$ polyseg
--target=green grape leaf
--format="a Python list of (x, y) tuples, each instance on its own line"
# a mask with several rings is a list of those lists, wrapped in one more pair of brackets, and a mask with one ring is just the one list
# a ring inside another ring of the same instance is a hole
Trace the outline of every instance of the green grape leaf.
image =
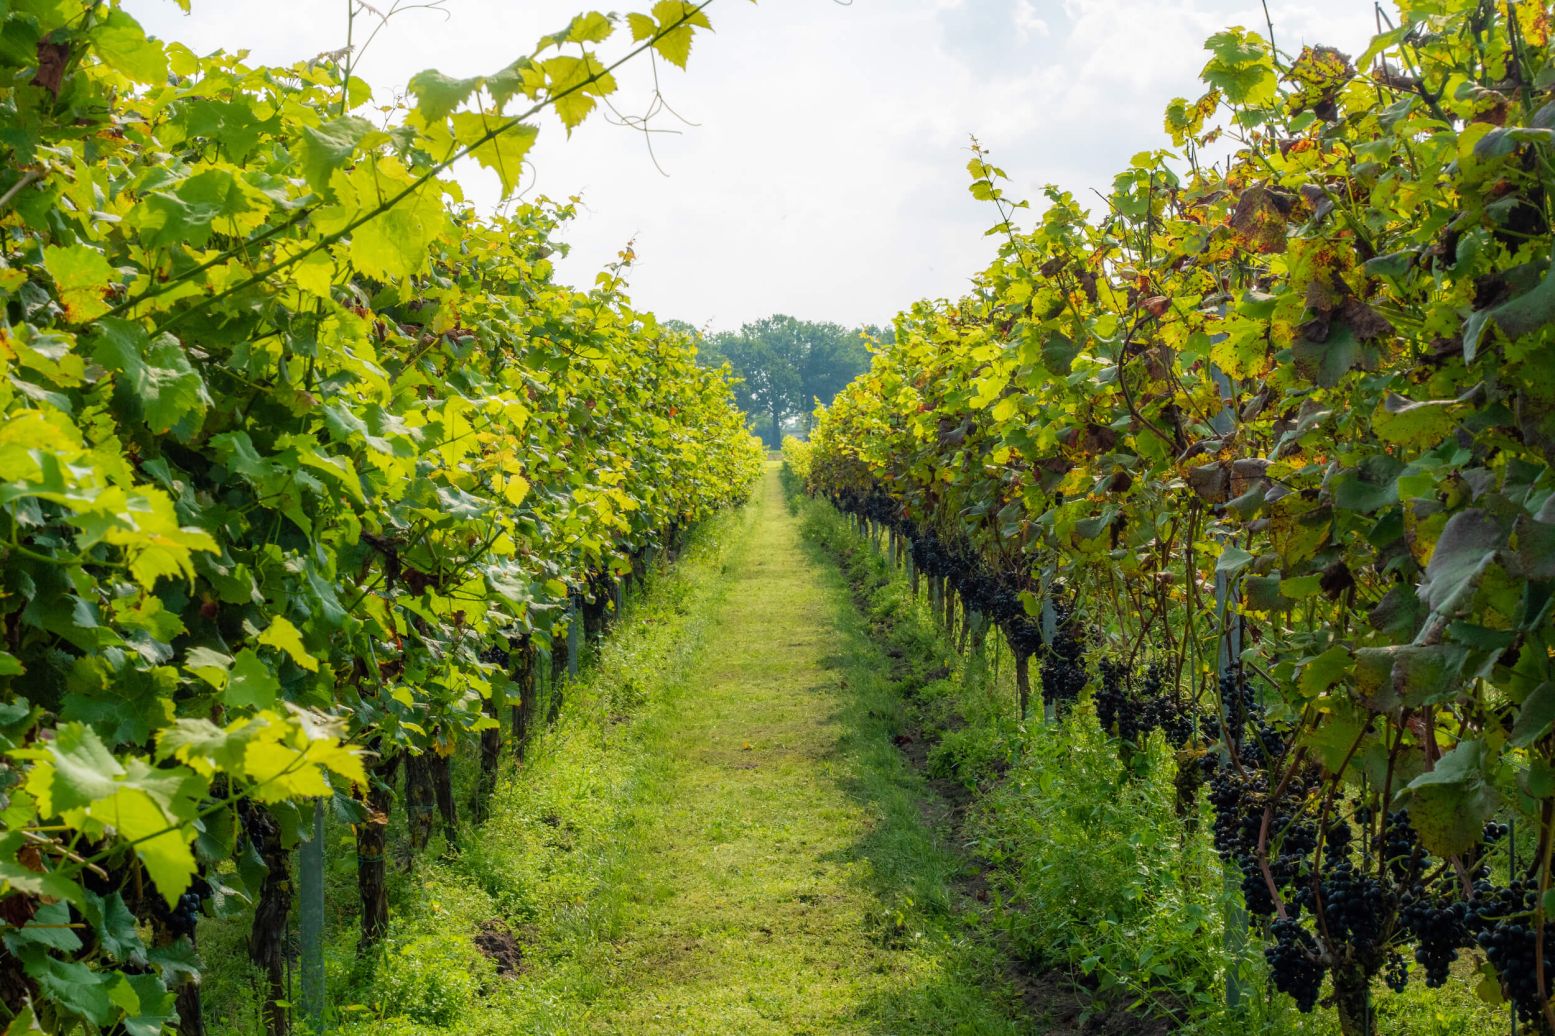
[(319, 668), (318, 660), (308, 652), (303, 643), (300, 631), (284, 616), (277, 615), (258, 639), (259, 643), (277, 648), (284, 652), (301, 668), (316, 672)]
[[(40, 749), (31, 750), (48, 762), (48, 766), (34, 766), (28, 789), (51, 816), (84, 807), (115, 793), (118, 778), (126, 772), (93, 729), (81, 723), (72, 722), (59, 725), (53, 740)], [(39, 777), (48, 779), (46, 785), (39, 783)]]
[(362, 273), (382, 279), (406, 279), (420, 272), (426, 263), (429, 246), (446, 225), (447, 218), (439, 191), (432, 184), (417, 190), (384, 213), (378, 215), (353, 231), (350, 249), (351, 259)]
[(91, 818), (114, 829), (122, 839), (133, 844), (134, 851), (169, 907), (175, 905), (194, 877), (197, 867), (190, 845), (194, 833), (192, 825), (196, 815), (197, 801), (189, 794), (186, 781), (182, 777), (154, 775), (142, 768), (110, 796), (92, 803), (87, 809)]
[(1335, 506), (1343, 510), (1370, 514), (1398, 501), (1398, 477), (1404, 468), (1396, 458), (1385, 454), (1376, 454), (1366, 458), (1353, 470), (1342, 472), (1334, 477), (1330, 486)]
[(177, 1016), (176, 997), (166, 986), (162, 977), (155, 974), (121, 974), (120, 983), (109, 995), (126, 1014), (120, 1022), (128, 1036), (160, 1036)]
[(168, 60), (162, 45), (157, 41), (147, 38), (140, 24), (124, 11), (114, 8), (91, 30), (93, 50), (102, 61), (129, 78), (141, 83), (165, 86), (168, 73)]
[(613, 34), (615, 26), (611, 16), (597, 11), (576, 15), (567, 31), (567, 38), (569, 42), (584, 44), (592, 43), (596, 44), (604, 42)]
[(591, 56), (579, 57), (561, 55), (546, 60), (538, 66), (546, 79), (554, 110), (570, 134), (597, 106), (597, 98), (607, 96), (616, 90), (616, 82), (613, 76)]
[(204, 647), (195, 647), (188, 650), (185, 655), (184, 667), (217, 690), (221, 690), (228, 683), (228, 672), (233, 663), (232, 656)]
[(35, 981), (44, 995), (71, 1015), (83, 1018), (99, 1027), (106, 1027), (118, 1017), (119, 1011), (109, 997), (109, 988), (120, 980), (118, 973), (97, 971), (80, 962), (58, 960), (35, 948), (21, 956), (26, 974)]
[(1484, 825), (1492, 816), (1500, 798), (1485, 776), (1486, 748), (1483, 741), (1469, 740), (1460, 743), (1441, 757), (1432, 770), (1415, 778), (1404, 790), (1412, 822), (1427, 850), (1441, 856), (1449, 856), (1466, 851), (1482, 841)]
[(5, 931), (3, 943), (12, 953), (21, 954), (24, 947), (34, 946), (69, 954), (81, 948), (84, 943), (71, 926), (71, 912), (69, 904), (63, 901), (40, 905), (32, 917), (22, 928)]
[(245, 648), (238, 652), (231, 667), (223, 694), (223, 700), (229, 708), (241, 710), (272, 708), (280, 689), (280, 684), (275, 675), (254, 650)]
[(66, 246), (48, 245), (43, 249), (45, 266), (59, 290), (60, 303), (68, 320), (73, 323), (82, 323), (93, 320), (107, 312), (109, 307), (105, 299), (118, 273), (100, 251), (83, 244)]
[(1272, 102), (1276, 96), (1277, 84), (1271, 53), (1264, 39), (1237, 26), (1213, 35), (1205, 42), (1205, 47), (1213, 56), (1201, 72), (1201, 79), (1220, 90), (1231, 103), (1242, 106), (1257, 107)]
[(1555, 723), (1555, 683), (1545, 681), (1537, 686), (1522, 703), (1510, 736), (1511, 744), (1525, 748), (1545, 735)]
[(495, 127), (490, 119), (478, 113), (459, 113), (452, 118), (454, 138), (462, 146), (471, 147), (470, 156), (482, 166), (495, 172), (500, 180), (504, 199), (514, 193), (521, 184), (525, 157), (537, 138), (539, 128), (526, 124), (517, 124), (481, 141)]
[(343, 116), (314, 127), (303, 127), (298, 143), (299, 153), (298, 157), (305, 181), (321, 196), (334, 197), (330, 182), (335, 172), (346, 168), (360, 141), (375, 129), (370, 122), (354, 116)]
[(1222, 551), (1217, 561), (1216, 568), (1217, 575), (1231, 578), (1244, 569), (1256, 559), (1254, 555), (1234, 544), (1229, 544)]
[(128, 963), (145, 960), (145, 947), (137, 931), (136, 919), (127, 907), (121, 894), (116, 891), (103, 897), (89, 892), (84, 893), (83, 914), (91, 925), (103, 950), (116, 960)]
[(105, 318), (97, 323), (93, 356), (102, 366), (123, 375), (120, 384), (121, 395), (137, 408), (152, 431), (164, 433), (188, 421), (197, 425), (212, 404), (205, 383), (176, 339), (165, 333), (153, 341), (138, 323), (116, 318)]
[(429, 69), (412, 76), (408, 84), (409, 91), (416, 98), (418, 113), (429, 124), (441, 121), (452, 113), (480, 88), (483, 80), (479, 77), (459, 79), (450, 77), (438, 71)]
[(652, 7), (652, 13), (658, 24), (656, 32), (662, 34), (654, 46), (655, 50), (667, 60), (681, 68), (686, 68), (691, 52), (695, 28), (711, 29), (711, 25), (703, 12), (697, 9), (697, 5), (686, 0), (660, 0)]
[(1483, 575), (1497, 560), (1501, 549), (1506, 545), (1507, 536), (1499, 521), (1483, 509), (1468, 509), (1454, 514), (1443, 528), (1417, 591), (1420, 599), (1435, 615), (1453, 614), (1464, 605)]
[(1353, 659), (1349, 650), (1342, 646), (1336, 646), (1305, 662), (1301, 670), (1297, 686), (1303, 697), (1314, 698), (1322, 694), (1344, 677), (1351, 667)]
[(1384, 441), (1402, 445), (1423, 446), (1439, 441), (1457, 425), (1454, 413), (1457, 400), (1436, 400), (1413, 402), (1395, 393), (1389, 392), (1373, 417), (1373, 426)]

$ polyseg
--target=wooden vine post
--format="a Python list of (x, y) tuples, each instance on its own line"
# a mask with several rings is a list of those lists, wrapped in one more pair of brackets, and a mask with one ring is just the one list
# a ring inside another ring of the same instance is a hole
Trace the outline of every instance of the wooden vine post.
[[(1226, 971), (1225, 995), (1228, 1008), (1234, 1012), (1240, 1010), (1250, 994), (1242, 974), (1241, 963), (1249, 941), (1249, 920), (1247, 911), (1241, 903), (1241, 873), (1227, 858), (1222, 865), (1226, 891), (1227, 910), (1224, 943), (1231, 964)], [(1230, 574), (1217, 565), (1214, 584), (1217, 627), (1220, 631), (1217, 655), (1217, 687), (1224, 687), (1224, 678), (1238, 668), (1242, 649), (1242, 625), (1240, 615), (1234, 613), (1236, 598), (1231, 586)], [(1227, 436), (1235, 430), (1236, 418), (1228, 403), (1215, 418), (1214, 424), (1217, 432)], [(1209, 372), (1224, 401), (1231, 399), (1231, 381), (1225, 374), (1212, 365)], [(1223, 764), (1229, 763), (1229, 750), (1223, 742), (1221, 750)], [(1220, 304), (1220, 315), (1225, 316), (1225, 303)], [(1217, 335), (1211, 341), (1222, 341), (1225, 336)], [(1221, 704), (1222, 721), (1225, 717), (1225, 704)]]
[(326, 991), (324, 957), (324, 924), (325, 902), (324, 875), (324, 807), (322, 798), (314, 802), (312, 814), (312, 834), (299, 846), (299, 916), (301, 951), (302, 1003), (304, 1017), (311, 1033), (325, 1032)]

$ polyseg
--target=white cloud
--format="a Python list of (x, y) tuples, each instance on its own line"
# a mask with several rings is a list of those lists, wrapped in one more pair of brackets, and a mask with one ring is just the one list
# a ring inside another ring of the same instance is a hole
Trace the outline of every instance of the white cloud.
[[(655, 151), (669, 178), (656, 171), (640, 135), (593, 120), (568, 140), (554, 120), (546, 123), (534, 153), (539, 192), (558, 197), (583, 192), (587, 206), (567, 235), (575, 246), (561, 273), (583, 285), (634, 236), (639, 261), (632, 278), (634, 301), (664, 315), (725, 327), (779, 311), (850, 323), (883, 320), (920, 297), (955, 296), (988, 260), (994, 247), (981, 233), (995, 218), (966, 193), (967, 140), (975, 132), (1027, 196), (1052, 181), (1078, 193), (1106, 186), (1133, 153), (1165, 145), (1160, 113), (1169, 97), (1198, 94), (1203, 39), (1222, 25), (1263, 26), (1259, 0), (889, 0), (767, 0), (756, 7), (738, 0), (719, 0), (709, 12), (717, 32), (698, 38), (688, 73), (661, 66), (661, 81), (671, 105), (697, 125), (655, 139)], [(387, 27), (360, 69), (386, 98), (423, 67), (464, 75), (495, 70), (529, 49), (532, 39), (564, 26), (583, 0), (448, 0), (448, 18), (412, 12)], [(156, 34), (189, 42), (196, 50), (249, 48), (255, 61), (290, 62), (344, 43), (343, 5), (316, 0), (194, 0), (194, 15), (183, 18), (169, 0), (126, 0), (126, 6)], [(1274, 4), (1277, 38), (1285, 51), (1318, 40), (1357, 50), (1370, 30), (1368, 8), (1351, 0), (1281, 0)], [(622, 107), (639, 110), (650, 90), (645, 65), (623, 75)], [(473, 198), (492, 200), (496, 186), (484, 172), (460, 172)]]
[(1030, 0), (1019, 0), (1014, 9), (1014, 23), (1017, 39), (1024, 43), (1035, 37), (1048, 37), (1051, 33), (1051, 29), (1047, 21), (1038, 14), (1035, 4)]

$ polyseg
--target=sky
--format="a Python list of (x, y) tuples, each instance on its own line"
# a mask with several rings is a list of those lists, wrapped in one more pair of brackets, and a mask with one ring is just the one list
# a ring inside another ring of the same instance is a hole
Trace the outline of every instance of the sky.
[[(983, 235), (998, 215), (966, 192), (969, 137), (975, 135), (1012, 179), (1008, 195), (1036, 199), (1049, 182), (1092, 199), (1137, 152), (1168, 146), (1161, 115), (1171, 97), (1200, 95), (1205, 38), (1228, 25), (1267, 30), (1259, 0), (761, 0), (717, 0), (708, 10), (715, 32), (698, 36), (687, 71), (658, 62), (658, 87), (684, 123), (664, 113), (651, 152), (642, 133), (592, 117), (569, 137), (555, 118), (543, 120), (527, 191), (556, 198), (582, 195), (581, 215), (564, 234), (573, 250), (558, 266), (560, 279), (583, 286), (630, 241), (636, 253), (630, 292), (637, 307), (719, 331), (778, 312), (848, 325), (883, 324), (920, 298), (955, 298), (993, 257), (995, 245)], [(493, 72), (531, 50), (537, 37), (563, 28), (588, 0), (445, 0), (444, 12), (407, 10), (390, 21), (360, 61), (377, 101), (391, 101), (414, 73), (430, 67), (458, 77)], [(149, 33), (203, 52), (249, 50), (252, 62), (285, 64), (343, 46), (348, 0), (197, 0), (186, 17), (172, 0), (124, 0)], [(1268, 0), (1277, 44), (1285, 52), (1321, 42), (1357, 54), (1376, 29), (1371, 4), (1360, 0)], [(643, 61), (621, 73), (621, 111), (641, 114), (652, 96), (653, 68)], [(498, 202), (496, 178), (474, 167), (458, 174), (468, 196), (486, 208)], [(648, 0), (627, 1), (627, 10), (650, 8)]]

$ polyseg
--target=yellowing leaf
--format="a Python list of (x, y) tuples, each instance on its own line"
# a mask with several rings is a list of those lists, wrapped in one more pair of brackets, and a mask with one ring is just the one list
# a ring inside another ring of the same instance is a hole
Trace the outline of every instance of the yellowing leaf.
[(286, 617), (277, 615), (266, 630), (258, 638), (260, 643), (280, 649), (288, 655), (299, 666), (310, 671), (319, 671), (319, 662), (305, 649), (300, 632)]
[(114, 828), (121, 838), (134, 843), (134, 850), (165, 900), (172, 906), (188, 887), (197, 869), (190, 844), (194, 832), (188, 818), (175, 817), (144, 790), (125, 786), (110, 797), (93, 804), (87, 811), (92, 818)]
[(77, 323), (89, 321), (107, 312), (109, 307), (104, 300), (117, 273), (102, 253), (88, 246), (78, 244), (67, 246), (48, 245), (44, 249), (44, 264), (59, 289), (60, 301), (68, 320)]
[(529, 481), (520, 475), (510, 475), (504, 480), (503, 491), (504, 497), (511, 505), (516, 506), (520, 505), (528, 494), (530, 487)]
[(244, 768), (249, 779), (254, 782), (253, 796), (261, 802), (276, 802), (295, 797), (307, 798), (328, 796), (332, 792), (320, 768), (306, 758), (306, 752), (282, 743), (271, 741), (255, 741), (247, 746), (244, 757)]

